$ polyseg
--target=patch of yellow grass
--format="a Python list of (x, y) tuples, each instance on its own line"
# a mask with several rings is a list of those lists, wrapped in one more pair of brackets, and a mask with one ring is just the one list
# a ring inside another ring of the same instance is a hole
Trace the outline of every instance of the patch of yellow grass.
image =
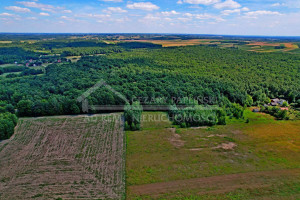
[(298, 45), (291, 43), (284, 43), (285, 47), (288, 48), (297, 49), (298, 47)]
[(272, 152), (276, 152), (283, 157), (288, 158), (291, 160), (295, 160), (295, 158), (299, 156), (300, 150), (300, 125), (299, 121), (280, 121), (276, 123), (267, 124), (265, 123), (261, 124), (257, 124), (249, 127), (244, 132), (251, 137), (255, 141), (257, 141), (257, 147), (264, 150)]
[(211, 44), (210, 42), (216, 40), (204, 39), (199, 39), (183, 40), (177, 39), (179, 40), (125, 40), (123, 41), (130, 42), (147, 42), (155, 44), (160, 44), (164, 47), (168, 47), (185, 46), (195, 45), (206, 44)]
[(0, 44), (8, 44), (12, 43), (12, 41), (0, 41)]
[(81, 56), (67, 56), (66, 58), (70, 60), (71, 60), (72, 63), (76, 62), (81, 59)]

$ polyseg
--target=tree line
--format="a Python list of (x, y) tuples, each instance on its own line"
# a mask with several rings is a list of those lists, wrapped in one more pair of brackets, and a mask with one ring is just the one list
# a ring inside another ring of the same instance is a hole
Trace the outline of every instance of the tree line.
[(15, 126), (17, 125), (17, 121), (18, 121), (16, 114), (15, 116), (15, 111), (14, 106), (3, 101), (0, 101), (0, 140), (8, 139), (9, 138), (13, 135)]

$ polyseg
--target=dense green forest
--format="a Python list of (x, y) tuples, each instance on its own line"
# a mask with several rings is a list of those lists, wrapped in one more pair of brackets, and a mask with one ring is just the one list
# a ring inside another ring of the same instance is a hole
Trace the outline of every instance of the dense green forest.
[[(101, 54), (115, 53), (119, 53), (125, 50), (145, 48), (160, 48), (163, 46), (156, 44), (141, 42), (124, 42), (114, 43), (108, 44), (103, 42), (87, 41), (75, 41), (61, 40), (63, 41), (49, 42), (25, 43), (8, 43), (0, 44), (0, 64), (9, 64), (17, 62), (19, 63), (23, 63), (27, 60), (33, 59), (34, 60), (47, 60), (55, 58), (57, 59), (57, 54), (63, 57), (68, 56), (79, 56)], [(47, 53), (52, 54), (51, 57), (47, 56)]]
[[(49, 56), (15, 47), (5, 47), (0, 49), (0, 58), (4, 63), (17, 61), (24, 62), (29, 59), (36, 59), (29, 64), (41, 65), (45, 62), (49, 63), (44, 70), (21, 66), (0, 67), (0, 73), (13, 73), (0, 78), (0, 100), (17, 111), (17, 116), (38, 116), (82, 113), (81, 104), (75, 99), (100, 80), (104, 80), (115, 90), (121, 93), (131, 102), (141, 99), (165, 99), (164, 105), (173, 105), (180, 104), (180, 99), (188, 97), (197, 101), (196, 107), (207, 106), (217, 106), (223, 112), (202, 113), (208, 125), (219, 124), (225, 124), (224, 114), (238, 118), (242, 117), (242, 106), (261, 105), (270, 102), (270, 98), (286, 98), (290, 103), (297, 102), (300, 97), (300, 56), (282, 53), (260, 53), (244, 51), (236, 49), (222, 49), (218, 47), (198, 46), (163, 48), (159, 45), (135, 42), (129, 43), (107, 44), (103, 42), (78, 41), (69, 43), (65, 42), (41, 42), (34, 45), (38, 48), (61, 54)], [(104, 87), (98, 89), (87, 98), (91, 105), (124, 105), (125, 101)], [(64, 56), (78, 55), (83, 56), (78, 62), (70, 63)], [(139, 129), (138, 122), (129, 122), (128, 126), (132, 129)], [(183, 121), (178, 123), (183, 126), (195, 125), (187, 121)], [(153, 102), (141, 101), (141, 104), (153, 104)], [(65, 61), (62, 63), (54, 63), (61, 59)], [(185, 115), (186, 111), (180, 110), (181, 114)], [(24, 49), (34, 49), (28, 46)], [(12, 72), (21, 73), (17, 75)]]
[(38, 59), (40, 55), (36, 53), (31, 51), (27, 51), (21, 48), (17, 47), (6, 48), (4, 47), (5, 48), (0, 48), (0, 65), (3, 64), (18, 62), (22, 62), (25, 60), (34, 59)]
[[(31, 76), (16, 78), (4, 78), (0, 80), (0, 99), (9, 102), (18, 108), (19, 101), (30, 101), (31, 108), (19, 114), (25, 116), (34, 116), (58, 114), (74, 114), (80, 112), (75, 99), (84, 91), (95, 84), (98, 80), (103, 79), (116, 90), (122, 93), (130, 100), (136, 97), (164, 97), (170, 100), (174, 97), (195, 97), (202, 99), (209, 97), (213, 102), (207, 103), (219, 105), (224, 95), (229, 101), (245, 105), (247, 100), (247, 95), (253, 96), (254, 104), (268, 103), (269, 98), (284, 97), (292, 102), (299, 98), (300, 71), (300, 57), (286, 54), (265, 54), (241, 51), (232, 49), (221, 49), (212, 47), (194, 46), (192, 47), (184, 47), (157, 49), (147, 49), (127, 51), (122, 53), (113, 53), (105, 56), (83, 57), (79, 62), (60, 65), (53, 64), (47, 67), (45, 75), (41, 76)], [(112, 104), (122, 105), (124, 102), (106, 89), (102, 87), (89, 97), (90, 103), (99, 105)], [(52, 106), (56, 103), (60, 106)]]

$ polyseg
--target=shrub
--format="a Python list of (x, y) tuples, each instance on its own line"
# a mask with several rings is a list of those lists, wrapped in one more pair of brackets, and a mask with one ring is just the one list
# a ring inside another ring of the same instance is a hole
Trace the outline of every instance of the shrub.
[(225, 111), (218, 107), (214, 106), (202, 106), (198, 105), (192, 106), (189, 105), (189, 107), (178, 109), (176, 105), (173, 105), (169, 107), (169, 116), (175, 125), (180, 125), (182, 128), (194, 126), (212, 126), (217, 124), (224, 125), (226, 124), (226, 120), (225, 118), (226, 114)]
[(0, 140), (8, 139), (12, 136), (14, 132), (14, 128), (17, 124), (17, 119), (16, 115), (8, 112), (4, 113), (1, 113), (0, 116)]
[(284, 107), (288, 107), (288, 104), (285, 100), (282, 105)]
[(227, 108), (227, 114), (230, 115), (231, 115), (236, 118), (239, 119), (244, 117), (244, 108), (240, 105), (236, 103), (232, 103), (234, 104), (231, 104), (229, 108)]
[(140, 130), (141, 119), (142, 113), (143, 110), (141, 104), (140, 106), (140, 102), (133, 102), (133, 104), (131, 105), (128, 103), (126, 104), (124, 108), (125, 126), (125, 130), (131, 130), (133, 131)]

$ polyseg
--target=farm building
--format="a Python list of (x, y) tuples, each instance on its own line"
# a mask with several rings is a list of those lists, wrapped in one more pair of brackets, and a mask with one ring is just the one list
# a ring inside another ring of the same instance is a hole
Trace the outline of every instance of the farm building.
[(277, 106), (278, 104), (279, 103), (271, 102), (271, 106)]
[(271, 101), (270, 105), (273, 106), (282, 106), (284, 102), (288, 102), (287, 101), (283, 99), (279, 99), (277, 98), (275, 99), (271, 99)]

